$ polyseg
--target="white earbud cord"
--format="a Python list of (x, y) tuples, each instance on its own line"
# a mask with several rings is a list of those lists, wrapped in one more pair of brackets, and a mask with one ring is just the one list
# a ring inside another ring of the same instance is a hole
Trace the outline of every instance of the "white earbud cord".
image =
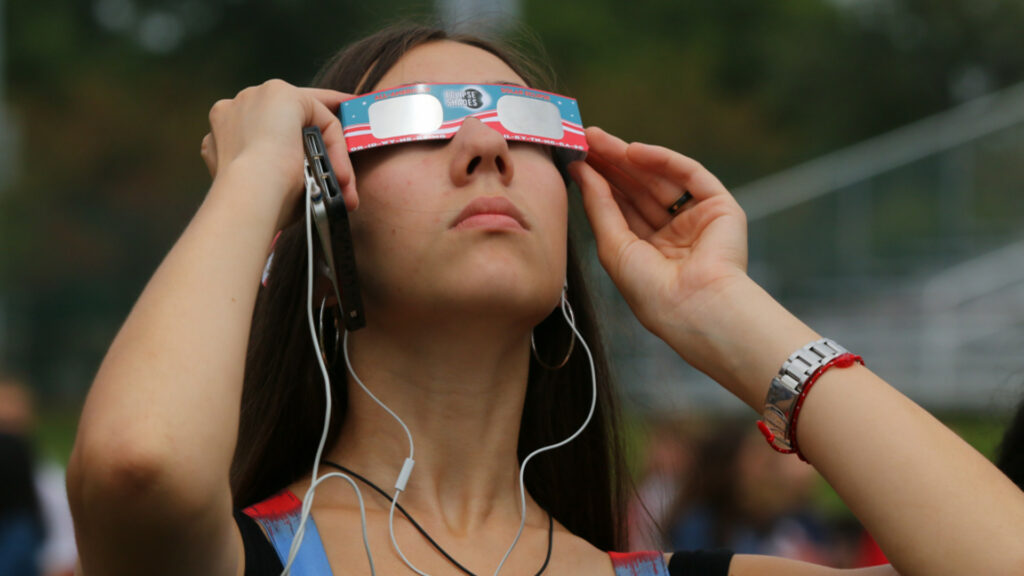
[[(498, 575), (520, 538), (525, 527), (526, 508), (525, 503), (525, 469), (530, 460), (535, 456), (547, 451), (562, 447), (577, 438), (589, 424), (596, 409), (597, 393), (596, 372), (592, 354), (582, 335), (576, 327), (574, 314), (563, 292), (561, 304), (562, 313), (567, 323), (582, 345), (587, 355), (592, 377), (592, 395), (590, 408), (584, 421), (574, 433), (564, 440), (538, 449), (530, 453), (521, 463), (519, 477), (519, 494), (521, 513), (521, 522), (513, 541), (496, 568), (494, 576)], [(348, 335), (346, 331), (344, 339), (343, 352), (349, 372), (357, 383), (369, 396), (401, 425), (407, 436), (410, 448), (410, 455), (406, 460), (396, 486), (396, 491), (389, 510), (389, 533), (394, 549), (408, 568), (420, 576), (431, 576), (414, 566), (402, 552), (394, 533), (394, 514), (400, 494), (404, 490), (413, 466), (413, 441), (411, 433), (400, 417), (375, 396), (363, 383), (356, 373), (351, 363), (348, 352)]]
[(360, 489), (353, 479), (341, 472), (333, 472), (318, 478), (319, 465), (326, 442), (330, 423), (332, 407), (332, 396), (328, 371), (322, 354), (323, 346), (318, 337), (314, 322), (312, 302), (313, 298), (313, 276), (314, 264), (311, 213), (311, 202), (312, 188), (307, 184), (305, 198), (307, 261), (307, 318), (311, 337), (316, 347), (316, 356), (325, 386), (325, 413), (323, 430), (313, 465), (311, 483), (303, 499), (300, 523), (291, 544), (287, 561), (282, 572), (282, 576), (288, 576), (305, 536), (305, 528), (310, 515), (316, 488), (325, 480), (332, 477), (344, 478), (351, 484), (358, 498), (360, 510), (363, 540), (370, 568), (371, 576), (375, 576), (375, 568), (368, 540), (365, 505)]
[(597, 395), (596, 371), (592, 354), (590, 349), (582, 335), (576, 327), (574, 314), (563, 292), (561, 306), (564, 318), (586, 352), (592, 376), (592, 396), (590, 408), (584, 421), (574, 433), (564, 440), (538, 449), (530, 453), (523, 461), (520, 467), (519, 482), (519, 492), (521, 512), (521, 523), (513, 541), (494, 572), (494, 576), (497, 576), (520, 539), (525, 526), (526, 507), (525, 500), (525, 470), (527, 465), (532, 458), (544, 452), (562, 447), (577, 438), (589, 424), (596, 409)]
[(409, 455), (405, 461), (395, 486), (396, 491), (391, 503), (388, 520), (389, 533), (393, 547), (404, 563), (413, 571), (421, 576), (430, 576), (414, 566), (405, 556), (397, 542), (394, 531), (394, 512), (400, 495), (405, 489), (415, 463), (414, 458), (414, 443), (410, 430), (401, 418), (366, 387), (352, 366), (348, 350), (348, 330), (344, 334), (343, 352), (348, 370), (354, 380), (366, 394), (400, 424), (407, 437), (409, 445)]

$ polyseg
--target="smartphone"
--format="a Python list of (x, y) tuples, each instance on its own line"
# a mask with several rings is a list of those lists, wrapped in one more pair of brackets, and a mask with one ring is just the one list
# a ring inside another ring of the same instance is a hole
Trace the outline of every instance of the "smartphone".
[(339, 306), (342, 321), (347, 331), (354, 331), (366, 325), (349, 222), (340, 187), (329, 159), (319, 126), (304, 127), (302, 136), (306, 159), (306, 174), (307, 186), (311, 188), (311, 216), (315, 224), (329, 275)]

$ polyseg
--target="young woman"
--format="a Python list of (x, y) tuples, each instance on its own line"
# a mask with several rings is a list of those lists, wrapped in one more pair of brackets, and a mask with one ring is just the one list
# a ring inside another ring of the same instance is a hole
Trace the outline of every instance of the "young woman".
[[(620, 461), (611, 396), (598, 353), (593, 374), (586, 349), (599, 344), (569, 243), (567, 186), (549, 147), (508, 141), (478, 119), (467, 118), (449, 141), (404, 144), (348, 154), (336, 112), (353, 95), (417, 83), (535, 84), (536, 80), (505, 52), (481, 41), (414, 26), (386, 30), (349, 48), (329, 64), (313, 89), (271, 81), (213, 105), (202, 153), (215, 179), (203, 205), (148, 285), (109, 351), (89, 394), (68, 474), (84, 574), (277, 574), (282, 564), (268, 541), (308, 491), (324, 410), (323, 385), (306, 319), (302, 126), (320, 127), (349, 209), (368, 326), (327, 346), (336, 406), (323, 459), (357, 473), (367, 512), (367, 540), (377, 574), (468, 573), (577, 574), (667, 573), (660, 557), (621, 560), (608, 552), (624, 548)], [(793, 352), (820, 338), (748, 278), (744, 212), (714, 176), (688, 157), (660, 147), (626, 142), (591, 126), (587, 161), (569, 164), (567, 173), (578, 183), (597, 241), (600, 260), (642, 323), (760, 414), (773, 379)], [(859, 364), (822, 370), (799, 412), (799, 449), (832, 484), (877, 539), (900, 574), (1018, 574), (1024, 571), (1024, 497), (1012, 483), (937, 421)], [(369, 574), (357, 496), (350, 484), (331, 478), (318, 486), (305, 536), (323, 551), (322, 574)], [(673, 573), (832, 574), (833, 569), (767, 557), (667, 554)], [(534, 458), (526, 470), (525, 529), (507, 560), (501, 563), (520, 525), (519, 467), (531, 451), (569, 437), (588, 416), (594, 379), (599, 402), (590, 424), (574, 443)], [(405, 422), (415, 443), (415, 466), (392, 522), (389, 498), (411, 446), (404, 429), (357, 385), (356, 378)], [(559, 308), (563, 296), (572, 306), (583, 343), (574, 338)], [(328, 282), (319, 278), (312, 305), (334, 306)], [(259, 288), (272, 240), (280, 229), (266, 279)], [(892, 566), (859, 572), (892, 575)], [(337, 469), (321, 462), (319, 476)]]

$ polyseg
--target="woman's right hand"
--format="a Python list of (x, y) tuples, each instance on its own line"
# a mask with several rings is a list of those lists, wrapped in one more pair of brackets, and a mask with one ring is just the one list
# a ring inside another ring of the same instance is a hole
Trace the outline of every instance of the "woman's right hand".
[(214, 104), (209, 113), (211, 131), (202, 139), (201, 154), (215, 182), (223, 175), (239, 171), (252, 181), (262, 183), (259, 191), (247, 187), (238, 193), (260, 194), (250, 200), (263, 199), (267, 210), (274, 210), (278, 230), (294, 219), (303, 185), (303, 162), (304, 156), (301, 134), (302, 127), (314, 125), (321, 129), (325, 145), (348, 208), (353, 211), (358, 205), (354, 174), (345, 144), (340, 122), (335, 114), (342, 101), (349, 99), (351, 95), (333, 90), (296, 87), (281, 80), (270, 80), (260, 85), (244, 89), (232, 99), (221, 100)]

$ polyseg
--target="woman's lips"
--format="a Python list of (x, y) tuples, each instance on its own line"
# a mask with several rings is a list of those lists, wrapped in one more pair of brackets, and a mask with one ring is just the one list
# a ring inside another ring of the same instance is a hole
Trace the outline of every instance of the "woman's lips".
[(522, 214), (511, 201), (504, 197), (499, 196), (495, 197), (479, 197), (470, 202), (451, 223), (449, 227), (453, 229), (462, 230), (478, 228), (495, 229), (528, 230), (529, 228)]

